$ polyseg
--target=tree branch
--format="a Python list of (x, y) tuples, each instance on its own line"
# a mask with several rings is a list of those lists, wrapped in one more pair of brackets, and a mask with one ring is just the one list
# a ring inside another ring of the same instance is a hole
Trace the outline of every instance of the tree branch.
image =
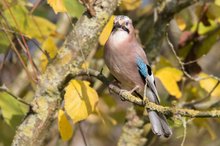
[(129, 91), (125, 91), (114, 85), (109, 82), (100, 72), (92, 70), (82, 71), (84, 70), (80, 70), (77, 72), (70, 72), (71, 75), (72, 73), (72, 77), (80, 76), (82, 75), (86, 75), (90, 76), (95, 77), (104, 83), (109, 86), (109, 88), (113, 93), (117, 94), (122, 97), (122, 100), (125, 100), (138, 105), (146, 107), (148, 109), (154, 110), (158, 112), (162, 113), (168, 116), (178, 115), (186, 117), (197, 118), (205, 118), (209, 117), (214, 118), (219, 118), (220, 116), (220, 110), (211, 110), (207, 111), (187, 109), (183, 108), (174, 107), (170, 107), (159, 105), (156, 104), (148, 101), (144, 101), (138, 97), (132, 95)]
[(59, 52), (55, 59), (51, 61), (51, 64), (47, 68), (44, 74), (39, 77), (39, 82), (35, 92), (34, 99), (31, 104), (33, 108), (34, 113), (29, 113), (26, 118), (23, 122), (18, 128), (14, 137), (12, 145), (17, 146), (23, 145), (27, 146), (32, 145), (30, 146), (37, 145), (37, 146), (42, 145), (47, 133), (50, 126), (55, 117), (56, 112), (60, 105), (61, 98), (61, 94), (58, 87), (68, 74), (70, 70), (74, 70), (74, 68), (80, 66), (83, 61), (80, 53), (82, 52), (86, 57), (92, 49), (95, 49), (98, 43), (98, 38), (99, 34), (117, 6), (118, 0), (97, 0), (95, 8), (96, 12), (96, 17), (91, 17), (86, 13), (78, 20), (74, 27), (72, 32), (69, 35), (66, 40), (63, 48)]

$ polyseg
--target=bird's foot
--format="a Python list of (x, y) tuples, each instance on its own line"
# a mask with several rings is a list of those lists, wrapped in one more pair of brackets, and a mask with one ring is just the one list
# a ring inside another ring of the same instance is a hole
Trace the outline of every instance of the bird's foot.
[(134, 91), (135, 91), (139, 89), (140, 87), (139, 86), (135, 86), (134, 88), (129, 91), (131, 95)]
[(131, 94), (138, 89), (139, 89), (139, 86), (135, 86), (134, 88), (128, 91), (129, 90), (121, 89), (120, 92), (120, 97), (122, 101), (125, 101), (125, 98), (121, 95), (123, 95), (123, 92), (127, 92), (127, 93)]

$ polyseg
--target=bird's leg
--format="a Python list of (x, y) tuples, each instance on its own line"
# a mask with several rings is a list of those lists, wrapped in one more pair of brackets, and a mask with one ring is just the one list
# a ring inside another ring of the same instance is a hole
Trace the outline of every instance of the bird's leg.
[(147, 82), (144, 87), (144, 92), (143, 101), (142, 99), (143, 105), (145, 105), (146, 106), (149, 101), (146, 95), (147, 93)]
[(136, 90), (140, 88), (137, 84), (134, 88), (129, 91), (131, 95), (135, 90)]
[[(132, 89), (128, 91), (129, 90), (121, 89), (120, 94), (120, 95), (124, 92), (129, 92), (131, 94), (135, 91), (140, 88), (138, 85), (136, 86)], [(120, 96), (122, 101), (126, 100), (121, 96)]]

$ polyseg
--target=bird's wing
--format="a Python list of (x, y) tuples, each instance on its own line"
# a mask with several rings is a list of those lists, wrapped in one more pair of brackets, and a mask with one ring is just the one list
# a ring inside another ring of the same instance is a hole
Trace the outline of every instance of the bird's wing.
[(146, 81), (147, 85), (153, 93), (155, 96), (157, 100), (158, 104), (159, 104), (160, 101), (158, 93), (156, 87), (154, 77), (150, 66), (144, 63), (144, 61), (139, 55), (136, 59), (136, 63), (138, 68), (139, 73), (144, 81)]

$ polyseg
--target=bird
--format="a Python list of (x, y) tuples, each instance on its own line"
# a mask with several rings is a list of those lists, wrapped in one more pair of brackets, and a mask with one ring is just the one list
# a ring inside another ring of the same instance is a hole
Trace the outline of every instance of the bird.
[[(135, 92), (143, 98), (145, 93), (149, 101), (155, 103), (159, 105), (160, 103), (159, 96), (156, 87), (155, 79), (145, 53), (141, 45), (136, 36), (135, 30), (131, 19), (127, 16), (119, 15), (114, 18), (112, 31), (105, 44), (104, 49), (104, 60), (111, 73), (116, 79), (124, 90), (128, 90), (131, 93)], [(166, 118), (163, 114), (153, 110), (147, 109), (148, 115), (151, 125), (152, 132), (158, 136), (169, 137), (172, 135), (172, 131), (167, 122)], [(146, 89), (144, 88), (146, 84)]]

